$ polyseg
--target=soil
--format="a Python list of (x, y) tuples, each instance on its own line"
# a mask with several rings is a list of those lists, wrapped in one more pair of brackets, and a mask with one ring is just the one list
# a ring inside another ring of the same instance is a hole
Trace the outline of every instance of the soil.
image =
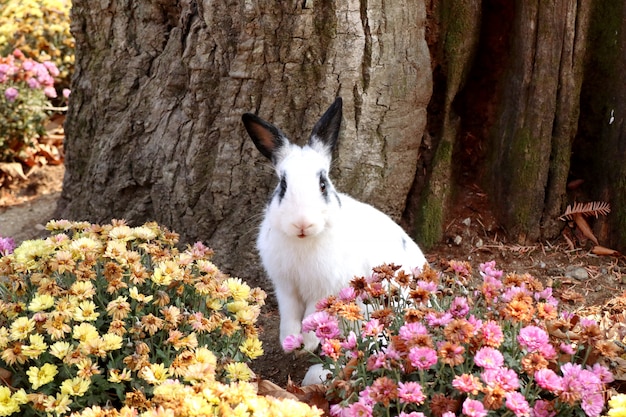
[[(577, 236), (575, 229), (564, 228), (574, 238), (568, 239), (562, 237), (553, 242), (524, 246), (507, 243), (501, 229), (490, 212), (485, 195), (475, 186), (467, 187), (456, 206), (457, 211), (447, 225), (443, 242), (426, 253), (429, 262), (436, 267), (451, 259), (469, 261), (475, 270), (481, 262), (496, 260), (498, 267), (506, 272), (529, 273), (554, 288), (561, 300), (573, 309), (594, 306), (600, 306), (626, 290), (626, 263), (623, 256), (599, 256), (591, 253), (589, 244), (584, 237)], [(12, 237), (18, 242), (29, 239), (45, 236), (44, 225), (53, 215), (61, 191), (64, 169), (62, 165), (49, 165), (29, 171), (27, 179), (3, 184), (0, 190), (0, 237)], [(279, 317), (275, 301), (270, 300), (258, 323), (262, 331), (265, 355), (253, 362), (253, 368), (259, 377), (284, 387), (290, 379), (298, 384), (309, 366), (308, 359), (291, 354), (283, 354), (278, 342), (278, 329)]]

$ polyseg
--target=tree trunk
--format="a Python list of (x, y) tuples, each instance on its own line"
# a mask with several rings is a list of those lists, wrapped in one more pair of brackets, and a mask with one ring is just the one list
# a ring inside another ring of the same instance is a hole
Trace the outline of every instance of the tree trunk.
[(620, 0), (597, 2), (593, 10), (590, 31), (590, 45), (582, 90), (581, 99), (581, 121), (574, 146), (573, 163), (577, 164), (573, 172), (575, 178), (585, 180), (579, 193), (592, 199), (611, 203), (612, 211), (607, 217), (596, 220), (593, 230), (602, 245), (626, 252), (626, 169), (626, 90), (623, 73), (626, 69), (626, 4)]
[(480, 186), (491, 201), (490, 207), (511, 240), (525, 244), (558, 236), (564, 224), (558, 218), (563, 211), (567, 199), (566, 186), (570, 173), (570, 157), (579, 122), (581, 85), (583, 81), (586, 49), (590, 47), (587, 37), (593, 0), (520, 1), (492, 0), (453, 2), (440, 0), (430, 3), (431, 25), (438, 28), (430, 44), (435, 70), (434, 94), (430, 104), (427, 130), (433, 142), (432, 149), (424, 149), (429, 179), (420, 187), (413, 186), (409, 210), (420, 213), (415, 219), (417, 234), (425, 235), (428, 245), (440, 241), (446, 224), (457, 213), (470, 186)]
[(571, 145), (577, 129), (580, 91), (582, 80), (583, 56), (591, 2), (566, 0), (545, 2), (535, 1), (515, 2), (515, 20), (511, 40), (511, 58), (502, 83), (502, 98), (498, 107), (497, 120), (491, 133), (490, 179), (492, 186), (491, 195), (500, 211), (500, 216), (508, 227), (510, 236), (518, 242), (534, 242), (542, 236), (541, 230), (543, 225), (552, 237), (559, 232), (554, 224), (564, 206)]
[(152, 219), (180, 233), (184, 241), (204, 240), (215, 249), (221, 269), (254, 281), (262, 277), (253, 244), (263, 207), (275, 183), (272, 172), (247, 137), (240, 120), (241, 113), (252, 111), (277, 125), (293, 139), (302, 143), (315, 122), (337, 94), (344, 97), (344, 126), (333, 174), (338, 188), (374, 204), (398, 218), (404, 209), (404, 200), (413, 180), (431, 92), (431, 68), (424, 34), (425, 8), (422, 0), (407, 0), (396, 2), (334, 2), (329, 0), (292, 2), (150, 1), (134, 2), (74, 0), (71, 27), (76, 38), (76, 66), (66, 127), (66, 177), (56, 216), (102, 222), (121, 217), (135, 225)]

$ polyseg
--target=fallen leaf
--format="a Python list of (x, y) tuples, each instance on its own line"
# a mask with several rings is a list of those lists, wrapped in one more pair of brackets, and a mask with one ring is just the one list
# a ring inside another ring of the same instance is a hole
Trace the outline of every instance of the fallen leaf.
[(581, 303), (585, 301), (585, 297), (579, 293), (573, 290), (569, 289), (564, 289), (560, 294), (560, 298), (565, 301), (568, 301), (577, 302)]
[(12, 374), (12, 372), (6, 369), (2, 368), (0, 368), (0, 381), (2, 381), (3, 385), (10, 385)]
[(298, 396), (275, 384), (270, 381), (266, 380), (259, 380), (257, 383), (257, 391), (259, 395), (267, 396), (271, 396), (275, 398), (286, 398), (295, 400), (299, 400)]
[(592, 248), (591, 252), (597, 255), (606, 256), (620, 256), (620, 254), (618, 251), (608, 248), (601, 246), (597, 245)]
[(586, 237), (592, 241), (598, 247), (599, 243), (592, 231), (591, 228), (583, 216), (579, 213), (573, 214), (573, 218), (578, 228), (583, 234)]
[(24, 175), (23, 169), (21, 164), (17, 162), (12, 162), (8, 163), (0, 163), (0, 170), (9, 176), (13, 178), (19, 178), (23, 180), (27, 180), (28, 179), (26, 175)]

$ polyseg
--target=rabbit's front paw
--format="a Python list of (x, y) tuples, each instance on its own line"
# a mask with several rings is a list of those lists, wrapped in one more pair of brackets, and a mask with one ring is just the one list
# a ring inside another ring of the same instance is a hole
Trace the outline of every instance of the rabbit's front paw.
[(315, 335), (313, 332), (307, 332), (303, 334), (304, 349), (311, 352), (314, 352), (317, 348), (319, 344), (319, 340)]

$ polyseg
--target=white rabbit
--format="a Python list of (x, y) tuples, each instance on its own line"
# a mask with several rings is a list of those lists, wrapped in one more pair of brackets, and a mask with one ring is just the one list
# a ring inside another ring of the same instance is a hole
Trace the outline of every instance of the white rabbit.
[[(419, 248), (398, 224), (382, 212), (345, 194), (338, 193), (328, 177), (333, 149), (337, 142), (342, 116), (342, 99), (338, 97), (313, 128), (308, 144), (303, 147), (291, 143), (279, 129), (255, 115), (246, 112), (242, 117), (245, 128), (259, 151), (272, 161), (280, 182), (266, 208), (257, 241), (257, 245), (263, 265), (274, 286), (280, 313), (280, 338), (281, 344), (288, 335), (301, 333), (302, 319), (315, 311), (316, 302), (345, 288), (355, 276), (370, 276), (373, 267), (392, 262), (406, 269), (425, 266), (426, 259)], [(304, 334), (305, 349), (314, 351), (319, 342), (313, 333)]]

